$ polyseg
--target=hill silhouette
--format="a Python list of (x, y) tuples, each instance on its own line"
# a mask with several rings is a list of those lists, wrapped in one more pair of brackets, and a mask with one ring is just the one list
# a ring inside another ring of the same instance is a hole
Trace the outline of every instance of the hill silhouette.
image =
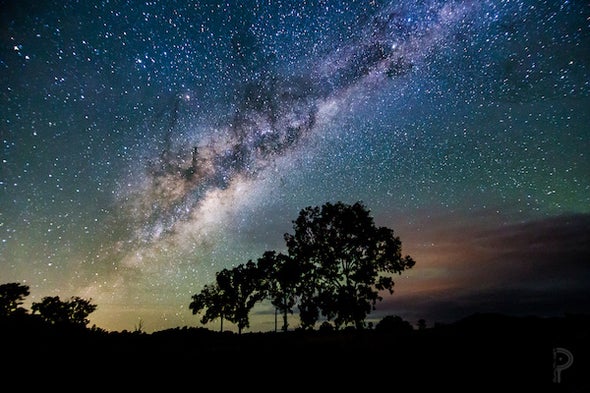
[[(306, 391), (327, 389), (331, 391), (350, 390), (352, 386), (377, 389), (425, 391), (470, 388), (474, 391), (521, 391), (583, 392), (589, 390), (590, 315), (568, 315), (558, 318), (516, 317), (499, 314), (475, 314), (450, 324), (437, 324), (430, 328), (408, 330), (393, 327), (389, 329), (294, 330), (286, 332), (243, 333), (219, 332), (200, 327), (182, 327), (149, 333), (135, 332), (109, 332), (99, 329), (54, 327), (30, 319), (1, 324), (4, 369), (22, 388), (37, 384), (41, 386), (81, 386), (85, 383), (97, 388), (146, 389), (162, 386), (167, 391), (174, 391), (173, 386), (210, 385), (223, 389), (256, 387), (262, 390), (296, 389)], [(574, 355), (574, 363), (567, 369), (562, 371), (560, 383), (554, 381), (554, 348), (565, 348)]]

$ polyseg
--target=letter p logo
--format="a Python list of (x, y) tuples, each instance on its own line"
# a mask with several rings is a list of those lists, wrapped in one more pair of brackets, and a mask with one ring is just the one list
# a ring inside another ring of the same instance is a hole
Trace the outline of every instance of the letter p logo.
[(553, 383), (561, 383), (561, 372), (569, 368), (573, 363), (574, 358), (572, 353), (568, 350), (560, 347), (553, 348)]

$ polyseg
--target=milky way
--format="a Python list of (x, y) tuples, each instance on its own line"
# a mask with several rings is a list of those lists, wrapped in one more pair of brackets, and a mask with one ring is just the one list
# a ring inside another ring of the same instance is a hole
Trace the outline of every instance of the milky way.
[[(367, 20), (365, 25), (355, 27), (361, 30), (358, 38), (337, 46), (327, 55), (314, 60), (309, 69), (300, 75), (284, 75), (263, 65), (239, 87), (235, 109), (227, 124), (191, 144), (191, 135), (176, 136), (180, 106), (193, 98), (188, 94), (179, 94), (158, 122), (165, 127), (163, 149), (160, 155), (150, 160), (147, 173), (138, 175), (142, 178), (139, 195), (130, 197), (136, 206), (140, 229), (138, 234), (144, 242), (151, 243), (169, 235), (176, 236), (179, 222), (191, 231), (200, 230), (199, 221), (204, 213), (201, 208), (208, 198), (239, 198), (232, 186), (237, 183), (252, 181), (279, 157), (288, 155), (305, 143), (313, 132), (322, 132), (322, 126), (337, 114), (337, 110), (355, 90), (377, 88), (384, 79), (400, 77), (412, 72), (412, 67), (421, 67), (423, 60), (431, 51), (440, 50), (445, 40), (452, 39), (454, 31), (461, 28), (461, 20), (468, 16), (470, 6), (460, 3), (451, 5), (430, 5), (424, 10), (415, 10), (411, 17), (396, 6), (389, 6)], [(238, 48), (242, 47), (237, 36), (231, 40)], [(248, 194), (249, 184), (239, 192)], [(185, 221), (193, 221), (190, 226), (185, 226)], [(240, 56), (256, 56), (255, 52), (245, 55)]]
[[(496, 284), (512, 292), (560, 286), (574, 270), (577, 282), (589, 276), (587, 268), (573, 269), (587, 253), (584, 242), (590, 203), (588, 104), (590, 88), (590, 9), (584, 2), (488, 1), (434, 1), (264, 2), (237, 3), (172, 1), (164, 3), (129, 1), (71, 3), (14, 1), (2, 2), (2, 46), (0, 54), (2, 164), (0, 174), (0, 271), (5, 280), (31, 284), (32, 301), (46, 295), (91, 297), (99, 305), (93, 321), (110, 329), (129, 329), (142, 317), (148, 330), (198, 323), (188, 310), (189, 297), (214, 278), (215, 272), (259, 257), (264, 250), (284, 248), (283, 237), (301, 208), (327, 202), (364, 200), (380, 223), (399, 232), (405, 249), (417, 262), (415, 269), (398, 280), (396, 293), (380, 313), (395, 312), (444, 318), (444, 310), (456, 310), (458, 299), (481, 299), (475, 288), (490, 293)], [(559, 243), (579, 251), (563, 263), (569, 267), (554, 276), (536, 270), (523, 279), (531, 254), (544, 266), (553, 254), (538, 256), (536, 239), (547, 231), (548, 222), (573, 235)], [(491, 253), (482, 239), (504, 239), (500, 233), (512, 234), (504, 243), (511, 250), (515, 237), (528, 248), (514, 261), (497, 247)], [(271, 310), (263, 305), (254, 318), (262, 330), (272, 324)], [(518, 278), (517, 289), (499, 279)], [(492, 267), (513, 261), (501, 274)]]

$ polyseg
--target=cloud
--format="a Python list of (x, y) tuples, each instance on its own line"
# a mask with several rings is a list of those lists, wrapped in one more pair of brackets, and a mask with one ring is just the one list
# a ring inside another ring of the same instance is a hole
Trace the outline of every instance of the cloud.
[(497, 278), (508, 280), (518, 279), (521, 283), (542, 284), (547, 287), (562, 286), (570, 288), (576, 285), (585, 285), (590, 277), (590, 215), (579, 214), (550, 217), (546, 219), (513, 225), (493, 231), (484, 231), (476, 240), (478, 245), (488, 253), (490, 263), (494, 263), (502, 268)]
[(590, 293), (590, 214), (570, 214), (550, 217), (538, 220), (476, 228), (466, 223), (449, 225), (449, 231), (440, 234), (436, 223), (430, 232), (424, 234), (426, 242), (432, 246), (415, 247), (417, 264), (408, 275), (396, 280), (396, 292), (379, 306), (379, 313), (405, 315), (411, 320), (423, 318), (433, 321), (450, 321), (477, 312), (498, 312), (510, 314), (548, 316), (569, 313), (590, 313), (590, 306), (587, 301)]

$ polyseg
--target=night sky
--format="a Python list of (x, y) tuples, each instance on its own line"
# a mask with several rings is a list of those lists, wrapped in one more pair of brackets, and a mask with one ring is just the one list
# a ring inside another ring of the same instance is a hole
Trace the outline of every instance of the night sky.
[[(283, 237), (302, 208), (326, 203), (363, 201), (379, 226), (391, 227), (402, 242), (402, 252), (417, 261), (415, 267), (395, 278), (395, 292), (380, 303), (368, 321), (395, 313), (410, 321), (449, 322), (476, 312), (498, 312), (520, 315), (560, 316), (566, 313), (590, 312), (590, 8), (587, 1), (270, 1), (70, 1), (2, 0), (0, 4), (0, 283), (18, 282), (31, 287), (25, 307), (47, 296), (80, 296), (97, 305), (89, 323), (107, 330), (132, 330), (139, 325), (147, 332), (182, 326), (202, 326), (188, 307), (192, 295), (214, 281), (216, 271), (257, 259), (266, 250), (284, 251)], [(274, 330), (274, 309), (262, 303), (250, 313), (251, 331)]]

